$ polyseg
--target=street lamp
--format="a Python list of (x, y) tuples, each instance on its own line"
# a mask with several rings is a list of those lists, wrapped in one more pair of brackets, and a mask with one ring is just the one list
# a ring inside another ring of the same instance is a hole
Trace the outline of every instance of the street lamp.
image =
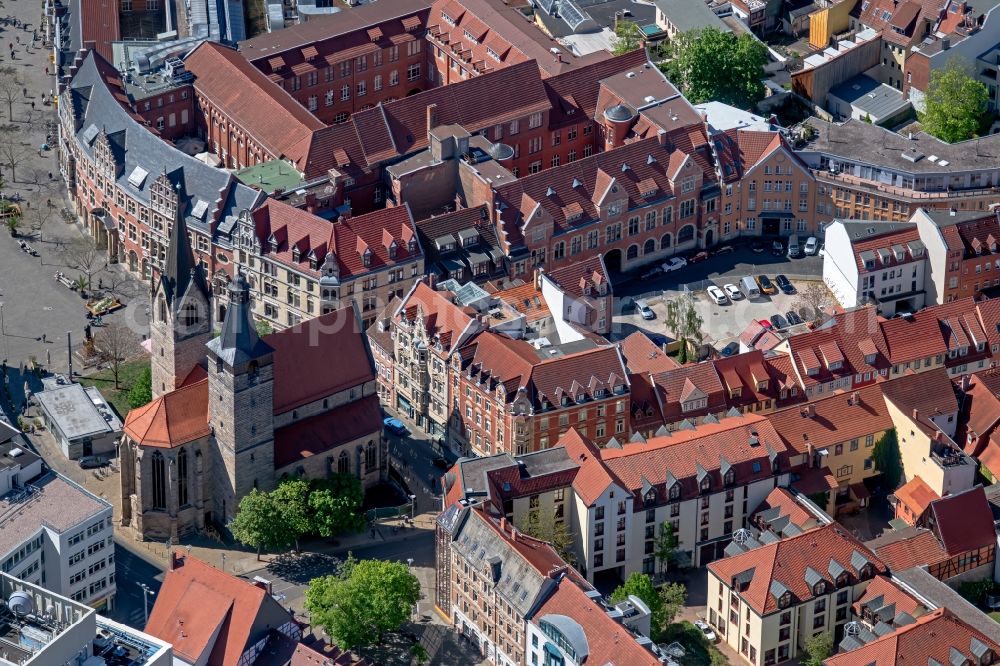
[(224, 573), (226, 570), (226, 563), (227, 557), (226, 553), (222, 553), (221, 555), (222, 563), (222, 569)]
[(138, 581), (137, 584), (143, 591), (142, 593), (144, 605), (144, 628), (148, 621), (148, 598), (154, 596), (155, 592), (146, 584)]
[(410, 494), (409, 497), (411, 508), (411, 516), (410, 514), (411, 521), (414, 520), (415, 514), (415, 507), (416, 497), (414, 494)]

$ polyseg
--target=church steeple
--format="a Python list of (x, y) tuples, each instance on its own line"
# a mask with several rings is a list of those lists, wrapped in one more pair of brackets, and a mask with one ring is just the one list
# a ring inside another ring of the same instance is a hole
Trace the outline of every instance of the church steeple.
[(248, 283), (242, 273), (238, 272), (230, 285), (229, 294), (230, 305), (227, 309), (220, 335), (208, 343), (209, 349), (221, 360), (231, 367), (239, 366), (270, 353), (274, 350), (259, 337), (252, 317)]
[(159, 275), (159, 280), (153, 284), (150, 328), (152, 359), (152, 393), (154, 398), (174, 390), (184, 382), (204, 359), (204, 345), (212, 335), (210, 295), (201, 267), (195, 261), (185, 221), (182, 191), (179, 183), (176, 187), (176, 214), (170, 234), (166, 261)]
[(160, 278), (164, 296), (168, 305), (173, 306), (176, 299), (184, 296), (193, 284), (207, 300), (209, 292), (201, 267), (196, 263), (192, 250), (185, 220), (183, 194), (180, 183), (176, 187), (176, 214), (170, 234), (166, 259)]

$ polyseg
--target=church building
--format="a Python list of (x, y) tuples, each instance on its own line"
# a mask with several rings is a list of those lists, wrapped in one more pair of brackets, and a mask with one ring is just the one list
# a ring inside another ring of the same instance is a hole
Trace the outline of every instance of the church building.
[[(151, 293), (152, 402), (128, 413), (119, 447), (122, 500), (121, 520), (140, 539), (173, 539), (211, 524), (224, 525), (233, 519), (241, 498), (255, 488), (266, 491), (286, 477), (323, 478), (336, 473), (355, 474), (366, 489), (383, 478), (386, 461), (382, 439), (382, 415), (376, 388), (375, 365), (354, 303), (266, 337), (259, 336), (251, 314), (250, 287), (239, 272), (228, 287), (228, 303), (217, 336), (212, 320), (212, 294), (191, 249), (179, 195), (166, 261)], [(225, 294), (214, 294), (218, 303), (227, 303)]]

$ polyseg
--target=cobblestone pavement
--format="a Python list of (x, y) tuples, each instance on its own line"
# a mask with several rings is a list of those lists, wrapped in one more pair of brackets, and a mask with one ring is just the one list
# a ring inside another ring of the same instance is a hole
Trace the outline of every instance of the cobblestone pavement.
[[(59, 172), (55, 130), (57, 119), (55, 108), (49, 101), (55, 82), (47, 48), (39, 41), (32, 43), (33, 32), (40, 29), (41, 3), (36, 0), (19, 0), (5, 4), (0, 14), (23, 22), (24, 27), (0, 26), (0, 42), (9, 48), (0, 49), (0, 66), (13, 68), (23, 84), (24, 94), (14, 102), (9, 115), (5, 104), (0, 104), (0, 123), (16, 134), (26, 153), (13, 170), (6, 166), (1, 170), (6, 184), (1, 190), (5, 196), (23, 198), (20, 240), (0, 233), (0, 300), (3, 304), (0, 334), (0, 356), (14, 366), (33, 357), (57, 371), (67, 370), (66, 332), (70, 332), (75, 345), (82, 344), (85, 319), (85, 300), (55, 280), (53, 275), (60, 270), (73, 280), (81, 272), (68, 265), (67, 247), (84, 239), (84, 231), (69, 212), (70, 206)], [(120, 290), (129, 307), (112, 316), (127, 321), (141, 335), (147, 334), (148, 324), (144, 299), (132, 299), (145, 291), (136, 280), (127, 284)], [(121, 266), (112, 266), (106, 271), (93, 273), (95, 282), (110, 284), (122, 278), (112, 278), (108, 270), (122, 276)], [(25, 241), (40, 254), (36, 258), (20, 250), (17, 240)], [(9, 44), (14, 46), (14, 59), (10, 58)], [(41, 150), (45, 142), (53, 149)]]

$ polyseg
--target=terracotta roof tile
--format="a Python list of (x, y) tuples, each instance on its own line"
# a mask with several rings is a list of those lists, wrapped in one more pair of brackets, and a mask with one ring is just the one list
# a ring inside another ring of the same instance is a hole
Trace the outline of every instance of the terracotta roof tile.
[(899, 666), (905, 664), (955, 664), (955, 651), (969, 661), (964, 663), (980, 663), (980, 657), (977, 653), (981, 646), (992, 651), (995, 655), (1000, 654), (1000, 644), (995, 636), (986, 636), (962, 620), (946, 608), (940, 608), (917, 618), (915, 623), (904, 626), (855, 650), (829, 657), (824, 663), (828, 666), (855, 666), (859, 664), (870, 666)]
[(145, 446), (171, 448), (208, 436), (211, 432), (208, 422), (208, 382), (207, 378), (166, 394), (141, 407), (130, 410), (126, 417), (124, 427), (125, 433), (133, 440)]
[(933, 500), (939, 499), (939, 495), (929, 486), (923, 480), (920, 476), (914, 476), (914, 478), (896, 490), (894, 494), (898, 500), (904, 504), (908, 508), (915, 518), (919, 519), (924, 513)]
[(948, 554), (955, 556), (996, 542), (996, 533), (991, 510), (982, 486), (977, 486), (963, 492), (946, 496), (931, 502), (929, 509), (929, 521)]
[[(889, 367), (888, 348), (879, 325), (879, 318), (874, 308), (866, 307), (836, 315), (822, 327), (802, 334), (791, 336), (788, 340), (792, 358), (797, 360), (798, 373), (806, 387), (867, 372), (874, 373)], [(860, 340), (871, 340), (880, 351), (872, 364), (868, 364), (859, 347)], [(818, 368), (818, 374), (810, 375), (806, 372), (809, 367)], [(841, 362), (840, 368), (831, 370), (829, 365)]]
[[(713, 363), (698, 363), (683, 366), (673, 370), (654, 374), (653, 378), (660, 394), (664, 408), (664, 417), (667, 423), (674, 423), (686, 418), (691, 419), (726, 410), (726, 400), (722, 382)], [(683, 411), (683, 397), (685, 386), (689, 383), (707, 397), (707, 407)]]
[(948, 560), (949, 556), (931, 530), (920, 528), (904, 528), (885, 533), (880, 537), (867, 543), (892, 570), (901, 571), (915, 566), (932, 565)]
[[(598, 296), (602, 284), (609, 295), (611, 291), (611, 283), (601, 255), (597, 255), (574, 263), (554, 268), (544, 273), (562, 288), (564, 292), (578, 299)], [(584, 291), (584, 285), (591, 292), (585, 296)]]
[(819, 573), (831, 586), (834, 582), (827, 572), (830, 561), (834, 560), (857, 580), (860, 572), (855, 565), (855, 552), (872, 565), (874, 573), (886, 574), (888, 570), (884, 562), (836, 522), (801, 534), (757, 547), (743, 553), (710, 563), (708, 569), (729, 586), (738, 574), (753, 570), (753, 575), (746, 589), (739, 594), (758, 614), (768, 614), (778, 609), (777, 600), (771, 592), (771, 583), (776, 580), (789, 591), (797, 603), (813, 598), (813, 591), (806, 581), (806, 568), (810, 567)]
[(614, 474), (601, 460), (601, 450), (590, 440), (581, 436), (575, 428), (571, 428), (559, 439), (558, 446), (565, 446), (568, 457), (579, 465), (579, 470), (573, 482), (573, 489), (586, 506), (591, 506), (612, 483), (628, 491), (628, 486), (618, 479)]
[[(874, 612), (883, 607), (894, 605), (894, 614), (891, 619), (895, 618), (900, 613), (906, 613), (914, 617), (919, 617), (927, 610), (921, 603), (904, 591), (889, 577), (880, 575), (872, 579), (864, 593), (853, 602), (852, 608), (857, 616), (862, 616), (862, 607), (878, 601), (878, 607), (870, 608)], [(887, 618), (882, 618), (884, 622)]]
[[(371, 355), (353, 304), (267, 336), (263, 339), (274, 349), (274, 370), (273, 391), (274, 413), (279, 414), (350, 388), (359, 386), (375, 378)], [(329, 363), (331, 349), (337, 350), (337, 364)]]
[(417, 317), (418, 309), (422, 312), (423, 320), (422, 324), (427, 332), (429, 337), (433, 341), (436, 335), (440, 337), (443, 354), (450, 354), (453, 345), (463, 343), (463, 337), (472, 331), (473, 318), (450, 300), (455, 295), (448, 291), (436, 291), (421, 281), (416, 284), (410, 293), (403, 300), (393, 316), (394, 320), (411, 319)]
[(807, 453), (811, 448), (820, 449), (893, 428), (893, 422), (886, 407), (880, 385), (872, 385), (851, 393), (845, 392), (810, 401), (808, 405), (792, 407), (774, 412), (768, 417), (787, 445), (800, 453)]
[(620, 342), (622, 352), (629, 370), (635, 373), (661, 373), (681, 367), (678, 363), (665, 352), (642, 331), (638, 330)]
[(121, 39), (120, 25), (117, 0), (82, 0), (77, 10), (79, 16), (73, 16), (71, 20), (79, 20), (81, 29), (80, 36), (81, 43), (94, 42), (96, 50), (107, 61), (113, 61), (112, 42)]
[(816, 526), (818, 522), (817, 518), (800, 504), (788, 489), (781, 487), (777, 487), (772, 490), (760, 505), (754, 511), (754, 518), (760, 519), (759, 514), (769, 509), (777, 509), (779, 517), (787, 517), (790, 523), (803, 530)]
[[(370, 436), (377, 442), (381, 432), (383, 416), (377, 395), (370, 395), (325, 412), (310, 417), (276, 430), (274, 436), (274, 468), (278, 470), (316, 455), (320, 455), (359, 438)], [(354, 451), (346, 451), (353, 461)]]
[(522, 285), (495, 292), (492, 295), (506, 303), (525, 316), (528, 324), (551, 317), (551, 313), (541, 291), (536, 289), (533, 282), (529, 282)]

